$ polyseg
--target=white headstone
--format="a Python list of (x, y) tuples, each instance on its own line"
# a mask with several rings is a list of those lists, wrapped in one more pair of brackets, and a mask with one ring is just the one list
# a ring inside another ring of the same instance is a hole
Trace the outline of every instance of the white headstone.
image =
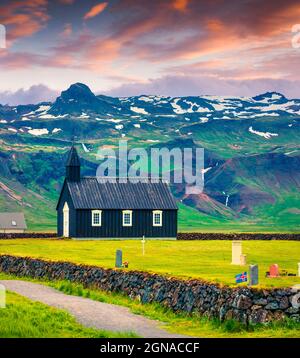
[(232, 241), (232, 264), (235, 265), (241, 265), (242, 246), (242, 241)]

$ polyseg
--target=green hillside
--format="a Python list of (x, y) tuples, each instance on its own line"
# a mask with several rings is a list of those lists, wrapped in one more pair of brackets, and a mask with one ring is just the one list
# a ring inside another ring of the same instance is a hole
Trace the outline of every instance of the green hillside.
[[(300, 232), (300, 226), (300, 140), (300, 122), (299, 118), (300, 100), (290, 100), (279, 94), (269, 93), (251, 98), (182, 97), (178, 98), (147, 96), (116, 98), (95, 95), (83, 84), (74, 84), (53, 103), (12, 107), (0, 105), (0, 199), (1, 211), (24, 211), (30, 230), (55, 230), (56, 224), (55, 207), (64, 178), (66, 154), (74, 140), (82, 162), (82, 174), (94, 176), (98, 165), (97, 156), (98, 149), (103, 147), (117, 150), (120, 140), (128, 140), (128, 148), (144, 148), (149, 153), (154, 148), (181, 148), (204, 148), (205, 153), (204, 168), (204, 191), (196, 195), (186, 195), (185, 184), (172, 184), (171, 189), (179, 204), (179, 229), (186, 231), (277, 231)], [(171, 180), (175, 167), (167, 168), (164, 162), (162, 168), (171, 172)], [(143, 169), (150, 168), (151, 162), (143, 164)]]

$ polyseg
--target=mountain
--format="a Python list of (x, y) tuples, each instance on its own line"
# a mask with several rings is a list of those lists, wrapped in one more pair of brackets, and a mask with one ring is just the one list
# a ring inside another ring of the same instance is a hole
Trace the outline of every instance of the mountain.
[(97, 165), (96, 152), (103, 145), (113, 148), (117, 146), (120, 139), (128, 140), (129, 147), (141, 147), (149, 151), (154, 147), (183, 148), (203, 147), (205, 151), (204, 190), (201, 195), (186, 195), (183, 185), (173, 185), (172, 190), (180, 206), (180, 225), (181, 229), (226, 230), (280, 230), (299, 231), (300, 205), (300, 180), (299, 175), (300, 153), (300, 99), (289, 99), (277, 92), (269, 92), (252, 97), (189, 96), (175, 98), (151, 95), (118, 98), (94, 94), (85, 84), (77, 83), (61, 93), (54, 103), (47, 102), (16, 106), (0, 105), (0, 200), (1, 210), (25, 210), (31, 229), (55, 228), (55, 203), (63, 180), (65, 154), (74, 139), (83, 159), (83, 172), (88, 175), (95, 175)]
[(89, 112), (100, 114), (110, 113), (114, 114), (118, 113), (117, 107), (113, 103), (109, 103), (93, 94), (89, 87), (81, 83), (77, 83), (70, 86), (68, 90), (62, 92), (60, 97), (58, 97), (53, 105), (47, 112), (51, 115), (63, 116), (71, 114), (72, 115), (80, 115), (85, 116), (84, 111)]

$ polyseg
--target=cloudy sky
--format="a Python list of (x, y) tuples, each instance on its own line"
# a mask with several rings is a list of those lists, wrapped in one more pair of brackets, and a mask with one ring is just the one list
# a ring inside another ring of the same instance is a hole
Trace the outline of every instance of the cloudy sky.
[(300, 48), (292, 47), (293, 26), (300, 23), (300, 0), (294, 0), (150, 0), (111, 0), (104, 2), (92, 0), (0, 0), (0, 24), (5, 25), (7, 34), (7, 49), (0, 48), (0, 103), (25, 103), (51, 99), (74, 82), (82, 82), (90, 86), (94, 92), (122, 96), (142, 94), (158, 94), (175, 96), (208, 94), (217, 95), (253, 95), (270, 90), (280, 91), (289, 97), (300, 97)]

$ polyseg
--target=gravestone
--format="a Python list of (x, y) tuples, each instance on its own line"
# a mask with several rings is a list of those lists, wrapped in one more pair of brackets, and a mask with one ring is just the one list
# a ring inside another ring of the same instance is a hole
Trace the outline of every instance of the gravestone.
[(5, 286), (4, 286), (0, 284), (0, 308), (5, 308), (6, 306), (6, 290)]
[(246, 265), (247, 263), (247, 255), (242, 254), (240, 257), (240, 265)]
[(279, 275), (279, 268), (277, 264), (273, 264), (270, 266), (269, 273), (269, 277), (274, 278), (274, 277), (278, 277)]
[(249, 281), (250, 286), (255, 285), (257, 285), (259, 283), (258, 270), (258, 265), (250, 265), (249, 267), (250, 279), (250, 283)]
[(122, 250), (116, 250), (116, 256), (115, 267), (119, 268), (122, 267)]
[(241, 264), (242, 246), (242, 241), (232, 241), (232, 264), (235, 265), (239, 265)]

